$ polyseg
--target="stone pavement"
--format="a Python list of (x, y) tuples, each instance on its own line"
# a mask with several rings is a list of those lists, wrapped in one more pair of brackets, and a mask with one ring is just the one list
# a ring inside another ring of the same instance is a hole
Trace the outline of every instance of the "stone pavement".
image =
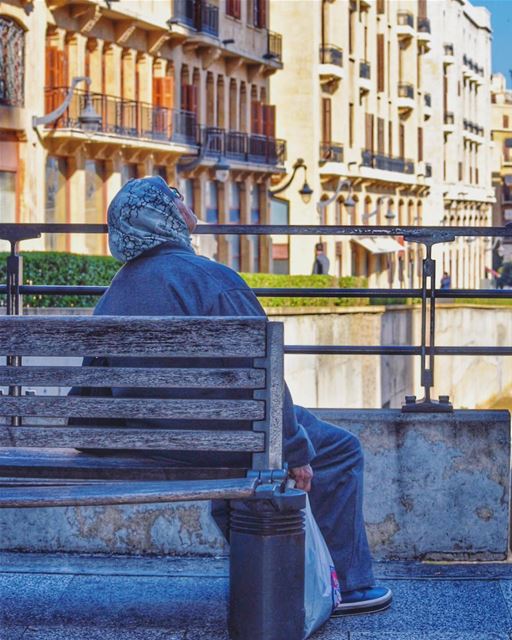
[[(227, 564), (226, 559), (104, 557), (0, 553), (0, 640), (227, 640), (226, 620)], [(385, 613), (332, 620), (314, 636), (314, 640), (510, 640), (512, 636), (512, 565), (504, 563), (451, 565), (395, 563), (376, 564), (376, 573), (380, 581), (391, 587), (395, 594), (395, 602), (391, 610)]]

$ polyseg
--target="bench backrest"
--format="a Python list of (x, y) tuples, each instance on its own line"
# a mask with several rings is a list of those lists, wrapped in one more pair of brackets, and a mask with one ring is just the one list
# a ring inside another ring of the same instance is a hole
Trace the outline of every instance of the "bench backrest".
[[(0, 357), (19, 356), (35, 356), (48, 358), (48, 366), (0, 366), (0, 386), (21, 387), (20, 394), (0, 396), (0, 415), (7, 417), (0, 426), (0, 447), (8, 447), (172, 450), (252, 453), (252, 469), (267, 470), (282, 468), (283, 356), (283, 328), (281, 323), (269, 322), (263, 318), (27, 316), (0, 318)], [(52, 362), (52, 358), (77, 357), (137, 358), (138, 366), (70, 366)], [(90, 391), (88, 397), (56, 395), (23, 395), (24, 389), (56, 387), (87, 387)], [(214, 399), (202, 399), (200, 392), (191, 397), (180, 397), (180, 389), (205, 389), (218, 391)], [(103, 389), (130, 387), (130, 397), (106, 397)], [(143, 424), (147, 417), (172, 421), (173, 428)], [(173, 397), (145, 397), (148, 389), (155, 390), (173, 390)], [(100, 426), (105, 419), (127, 420), (126, 426)], [(229, 425), (241, 421), (250, 425), (249, 429), (228, 429)], [(87, 420), (87, 425), (67, 424), (70, 417)], [(229, 367), (219, 366), (219, 359), (228, 359)], [(141, 366), (140, 358), (150, 358), (148, 366)], [(164, 359), (165, 366), (155, 365), (155, 358)], [(246, 390), (242, 400), (235, 397), (241, 390)], [(176, 421), (183, 421), (183, 429), (176, 428)], [(226, 428), (218, 429), (219, 421), (226, 422)], [(180, 359), (180, 366), (174, 366), (172, 359)], [(137, 396), (137, 388), (146, 391)]]

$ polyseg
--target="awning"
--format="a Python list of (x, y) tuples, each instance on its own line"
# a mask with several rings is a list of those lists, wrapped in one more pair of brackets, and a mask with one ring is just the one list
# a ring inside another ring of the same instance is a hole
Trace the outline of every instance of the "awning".
[(405, 247), (392, 238), (384, 237), (380, 237), (378, 238), (351, 238), (357, 243), (373, 254), (378, 254), (393, 253), (404, 250)]

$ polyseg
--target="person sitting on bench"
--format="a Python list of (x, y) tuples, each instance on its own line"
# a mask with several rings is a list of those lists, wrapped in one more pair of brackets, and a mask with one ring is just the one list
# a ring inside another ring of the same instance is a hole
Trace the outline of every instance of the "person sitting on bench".
[[(191, 246), (191, 235), (197, 222), (194, 212), (187, 206), (178, 190), (168, 186), (160, 176), (129, 180), (110, 203), (108, 211), (109, 245), (112, 255), (124, 263), (94, 310), (96, 315), (213, 316), (265, 316), (265, 312), (248, 286), (236, 272), (224, 265), (195, 254)], [(331, 552), (342, 590), (342, 602), (332, 615), (356, 614), (382, 611), (391, 605), (392, 593), (387, 587), (376, 587), (363, 516), (363, 453), (358, 438), (343, 429), (318, 419), (306, 409), (293, 404), (290, 393), (286, 387), (284, 418), (284, 456), (297, 487), (308, 492), (313, 513)], [(179, 462), (201, 465), (218, 464), (228, 465), (234, 462), (233, 454), (212, 457), (195, 452)]]

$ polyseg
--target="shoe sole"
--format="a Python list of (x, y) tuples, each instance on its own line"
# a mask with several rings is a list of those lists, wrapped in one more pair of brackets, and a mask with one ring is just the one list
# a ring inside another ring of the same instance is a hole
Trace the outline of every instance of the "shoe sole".
[(350, 605), (346, 604), (346, 608), (342, 608), (343, 604), (338, 607), (331, 615), (331, 617), (341, 617), (349, 615), (365, 615), (365, 614), (382, 612), (390, 607), (392, 603), (392, 597), (387, 597), (381, 601), (366, 604)]

